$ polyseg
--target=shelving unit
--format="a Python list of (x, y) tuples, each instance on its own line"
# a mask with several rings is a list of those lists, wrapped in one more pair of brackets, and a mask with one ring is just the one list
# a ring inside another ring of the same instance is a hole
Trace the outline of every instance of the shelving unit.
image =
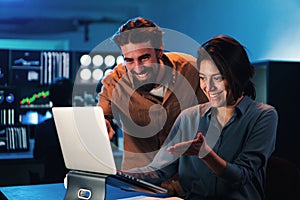
[[(52, 103), (49, 99), (49, 86), (56, 77), (65, 77), (70, 79), (76, 86), (73, 95), (73, 106), (92, 106), (96, 105), (96, 87), (100, 78), (95, 75), (103, 75), (105, 70), (115, 66), (119, 53), (101, 52), (91, 52), (40, 50), (28, 50), (0, 49), (0, 164), (1, 186), (10, 185), (36, 184), (43, 177), (44, 169), (43, 163), (34, 159), (33, 157), (34, 137), (35, 127), (46, 119), (52, 117), (51, 111)], [(90, 77), (81, 76), (84, 70), (90, 73)], [(105, 62), (107, 56), (112, 59), (110, 63)]]
[(299, 105), (300, 93), (300, 84), (297, 82), (300, 74), (300, 62), (276, 61), (264, 61), (255, 63), (254, 64), (256, 72), (254, 81), (257, 89), (257, 100), (267, 103), (275, 107), (278, 112), (279, 118), (277, 134), (276, 148), (274, 154), (287, 159), (295, 163), (300, 168), (300, 158), (298, 154), (300, 147), (300, 132), (299, 119), (300, 109)]

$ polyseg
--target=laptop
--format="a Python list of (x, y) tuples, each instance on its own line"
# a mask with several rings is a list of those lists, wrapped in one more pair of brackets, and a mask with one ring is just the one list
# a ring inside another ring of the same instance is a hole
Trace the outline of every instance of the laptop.
[(56, 107), (52, 108), (55, 123), (66, 167), (72, 171), (85, 172), (103, 175), (107, 175), (106, 183), (119, 188), (130, 191), (134, 191), (145, 192), (154, 194), (158, 193), (167, 194), (167, 189), (161, 187), (131, 176), (127, 175), (116, 169), (114, 158), (106, 127), (103, 111), (101, 107), (97, 106), (98, 107)]

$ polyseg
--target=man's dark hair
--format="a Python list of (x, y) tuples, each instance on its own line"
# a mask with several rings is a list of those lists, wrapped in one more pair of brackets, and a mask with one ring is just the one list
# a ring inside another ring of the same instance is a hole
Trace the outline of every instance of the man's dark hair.
[(141, 17), (137, 17), (129, 20), (119, 28), (117, 32), (113, 35), (112, 39), (119, 47), (129, 43), (138, 43), (147, 42), (149, 41), (153, 48), (158, 49), (160, 49), (163, 43), (162, 39), (163, 33), (163, 32), (160, 27), (159, 27), (154, 23), (151, 21)]

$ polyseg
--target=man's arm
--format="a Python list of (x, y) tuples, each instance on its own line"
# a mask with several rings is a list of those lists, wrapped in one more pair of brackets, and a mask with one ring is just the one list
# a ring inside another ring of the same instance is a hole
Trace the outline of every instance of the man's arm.
[(101, 107), (103, 110), (106, 121), (107, 130), (109, 135), (109, 138), (112, 139), (115, 133), (112, 127), (112, 122), (113, 116), (111, 106), (112, 98), (112, 94), (115, 87), (118, 82), (122, 76), (126, 71), (124, 69), (125, 67), (121, 65), (118, 65), (112, 72), (103, 77), (102, 83), (102, 87), (100, 93), (98, 94), (99, 98), (98, 103), (97, 105)]

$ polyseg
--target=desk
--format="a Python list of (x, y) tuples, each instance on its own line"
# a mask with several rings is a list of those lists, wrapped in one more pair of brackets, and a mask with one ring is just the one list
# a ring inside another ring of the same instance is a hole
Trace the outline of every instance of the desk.
[(40, 161), (35, 160), (33, 157), (34, 140), (30, 139), (30, 150), (22, 152), (0, 152), (0, 186), (15, 185), (26, 185), (33, 184), (38, 182), (40, 178), (44, 176), (44, 164)]
[[(16, 186), (0, 187), (0, 190), (5, 197), (9, 200), (45, 200), (63, 200), (65, 195), (66, 190), (61, 182), (57, 184), (48, 184), (36, 185)], [(108, 185), (106, 185), (106, 200), (115, 200), (124, 198), (128, 198), (138, 196), (143, 196), (162, 197), (166, 197), (166, 195), (161, 194), (157, 194), (155, 195), (146, 193), (138, 192), (131, 192), (125, 191), (115, 187)], [(0, 195), (0, 199), (3, 200), (3, 196), (1, 199), (1, 193)]]

